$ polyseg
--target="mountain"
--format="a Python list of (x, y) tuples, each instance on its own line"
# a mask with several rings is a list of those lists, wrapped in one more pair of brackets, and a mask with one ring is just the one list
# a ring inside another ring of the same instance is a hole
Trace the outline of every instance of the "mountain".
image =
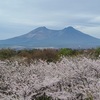
[(0, 47), (3, 48), (7, 47), (14, 48), (46, 48), (44, 47), (49, 48), (51, 47), (56, 48), (92, 48), (100, 46), (100, 39), (96, 38), (81, 32), (77, 30), (70, 26), (70, 27), (65, 28), (61, 30), (54, 30), (48, 29), (45, 27), (41, 27), (37, 28), (26, 34), (16, 37), (4, 40), (0, 40)]

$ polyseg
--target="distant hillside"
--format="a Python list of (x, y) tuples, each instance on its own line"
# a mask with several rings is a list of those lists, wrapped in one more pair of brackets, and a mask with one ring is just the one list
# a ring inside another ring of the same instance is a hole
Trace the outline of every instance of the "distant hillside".
[(72, 27), (68, 27), (61, 30), (54, 30), (48, 29), (45, 27), (40, 27), (38, 28), (37, 28), (26, 34), (16, 37), (4, 40), (0, 40), (0, 47), (3, 48), (7, 47), (16, 48), (92, 48), (100, 46), (100, 39), (95, 38), (91, 36), (81, 32), (77, 30)]

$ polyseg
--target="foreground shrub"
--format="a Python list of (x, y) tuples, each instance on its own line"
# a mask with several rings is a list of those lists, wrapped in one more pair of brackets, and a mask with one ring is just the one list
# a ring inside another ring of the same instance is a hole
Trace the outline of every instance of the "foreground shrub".
[(59, 50), (58, 54), (61, 56), (73, 56), (78, 55), (79, 50), (78, 52), (78, 50), (74, 50), (67, 48), (63, 48)]
[(49, 62), (56, 62), (63, 56), (74, 57), (80, 55), (82, 55), (86, 57), (94, 58), (98, 58), (100, 55), (100, 48), (94, 49), (88, 49), (84, 50), (86, 49), (79, 50), (75, 50), (67, 48), (63, 48), (61, 49), (36, 49), (26, 50), (28, 49), (21, 50), (5, 49), (1, 49), (0, 52), (0, 59), (2, 60), (9, 59), (13, 57), (13, 58), (16, 57), (26, 58), (27, 60), (25, 61), (29, 63), (33, 60), (39, 60), (39, 59)]
[(58, 60), (59, 59), (58, 55), (57, 51), (58, 52), (57, 50), (53, 49), (44, 49), (42, 50), (38, 49), (35, 49), (31, 50), (24, 50), (18, 51), (18, 55), (22, 57), (26, 57), (29, 61), (31, 59), (36, 60), (40, 60), (38, 59), (44, 60), (48, 62), (54, 62)]
[(99, 57), (100, 53), (100, 48), (96, 48), (94, 54), (96, 57)]
[(59, 57), (58, 58), (58, 53), (57, 52), (59, 51), (51, 49), (46, 50), (47, 49), (43, 50), (43, 55), (40, 57), (43, 57), (43, 60), (46, 60), (48, 62), (54, 62), (58, 61)]
[(51, 100), (53, 99), (49, 96), (47, 96), (44, 92), (44, 94), (35, 98), (35, 100)]
[(0, 52), (0, 58), (1, 60), (8, 59), (16, 55), (16, 51), (11, 49), (1, 49)]

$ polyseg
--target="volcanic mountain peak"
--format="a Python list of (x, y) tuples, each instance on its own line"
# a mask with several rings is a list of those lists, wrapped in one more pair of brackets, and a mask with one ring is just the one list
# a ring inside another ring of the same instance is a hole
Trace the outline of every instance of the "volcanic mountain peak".
[(76, 29), (71, 26), (68, 27), (66, 27), (62, 30), (74, 30)]
[(89, 35), (85, 34), (80, 31), (79, 31), (71, 26), (68, 27), (61, 30), (53, 30), (49, 29), (44, 26), (43, 27), (39, 27), (33, 30), (26, 34), (20, 36), (5, 40), (1, 41), (3, 40), (0, 41), (0, 46), (3, 47), (8, 47), (23, 46), (28, 48), (33, 47), (31, 48), (40, 47), (46, 47), (50, 48), (48, 47), (63, 48), (79, 48), (79, 44), (81, 48), (88, 48), (100, 46), (100, 39), (95, 38)]
[(32, 31), (40, 31), (49, 30), (44, 26), (40, 27), (39, 27)]

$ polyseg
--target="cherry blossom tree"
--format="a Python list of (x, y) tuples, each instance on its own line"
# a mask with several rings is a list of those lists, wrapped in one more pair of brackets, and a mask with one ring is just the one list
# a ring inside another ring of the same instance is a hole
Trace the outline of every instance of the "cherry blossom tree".
[(47, 96), (51, 96), (54, 100), (62, 99), (60, 100), (99, 100), (100, 98), (100, 59), (94, 60), (89, 58), (83, 57), (71, 57), (67, 58), (63, 57), (62, 60), (55, 63), (51, 62), (52, 63), (48, 63), (45, 61), (40, 60), (35, 62), (36, 61), (31, 62), (29, 66), (26, 64), (25, 63), (19, 64), (19, 61), (17, 60), (10, 63), (7, 62), (9, 61), (3, 61), (5, 62), (0, 61), (0, 100), (34, 100), (39, 96), (40, 96), (45, 93)]

